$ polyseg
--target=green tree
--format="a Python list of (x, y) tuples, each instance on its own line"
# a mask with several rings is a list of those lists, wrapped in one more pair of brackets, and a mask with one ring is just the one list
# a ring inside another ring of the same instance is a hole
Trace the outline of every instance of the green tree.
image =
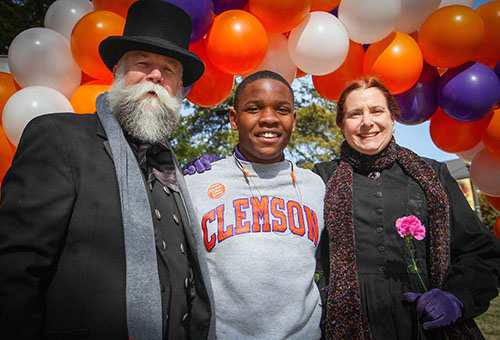
[(13, 39), (20, 33), (28, 28), (37, 27), (44, 27), (44, 19), (46, 11), (55, 0), (2, 0), (0, 3), (0, 55), (8, 55), (8, 49)]
[(491, 207), (486, 199), (485, 195), (482, 193), (478, 192), (478, 196), (480, 205), (481, 215), (483, 223), (491, 230), (493, 231), (494, 229), (495, 222), (500, 213), (495, 210), (495, 209)]

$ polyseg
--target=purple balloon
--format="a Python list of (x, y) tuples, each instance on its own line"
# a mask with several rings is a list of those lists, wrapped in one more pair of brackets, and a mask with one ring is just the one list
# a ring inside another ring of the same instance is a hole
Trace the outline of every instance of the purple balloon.
[(497, 63), (494, 68), (494, 71), (498, 77), (499, 79), (500, 77), (500, 61), (498, 62)]
[(214, 17), (214, 8), (212, 0), (163, 0), (163, 1), (171, 3), (181, 8), (189, 14), (193, 23), (193, 27), (191, 36), (190, 43), (194, 43), (204, 37), (211, 25), (213, 21)]
[(437, 95), (439, 104), (444, 112), (453, 119), (464, 122), (471, 122), (480, 120), (490, 113), (494, 108), (500, 99), (500, 80), (493, 70), (481, 63), (477, 62), (468, 62), (457, 67), (448, 69), (442, 76), (439, 82)]
[(240, 10), (244, 8), (248, 2), (248, 0), (213, 0), (214, 9), (216, 14), (219, 15), (219, 14), (228, 10), (236, 9)]
[(438, 107), (438, 104), (436, 92), (438, 87), (439, 77), (439, 73), (436, 67), (431, 66), (424, 62), (423, 70), (418, 80), (409, 90), (394, 96), (400, 107), (401, 114), (397, 121), (403, 124), (412, 125), (419, 124), (429, 119), (434, 114)]

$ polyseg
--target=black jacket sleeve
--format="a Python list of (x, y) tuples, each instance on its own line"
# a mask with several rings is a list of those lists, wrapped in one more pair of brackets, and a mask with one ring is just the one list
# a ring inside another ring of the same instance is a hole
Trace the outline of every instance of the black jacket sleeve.
[(476, 317), (487, 310), (490, 301), (498, 295), (498, 287), (500, 275), (500, 241), (481, 221), (470, 207), (458, 184), (449, 172), (445, 164), (436, 162), (435, 168), (448, 196), (450, 204), (451, 256), (451, 265), (445, 276), (442, 288), (458, 297), (464, 305), (462, 319), (466, 319)]
[(63, 245), (75, 198), (75, 193), (70, 154), (66, 149), (68, 147), (61, 135), (62, 127), (57, 126), (55, 121), (46, 116), (34, 119), (26, 127), (11, 167), (3, 179), (0, 212), (0, 327), (3, 337), (11, 339), (36, 339), (41, 337), (44, 321), (44, 304), (43, 291), (55, 271), (58, 257)]

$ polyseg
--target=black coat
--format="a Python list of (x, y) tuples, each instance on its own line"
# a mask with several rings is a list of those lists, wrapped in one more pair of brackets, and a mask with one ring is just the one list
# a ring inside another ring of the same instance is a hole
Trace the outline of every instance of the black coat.
[[(442, 332), (424, 332), (416, 316), (414, 305), (403, 302), (402, 293), (409, 291), (423, 292), (421, 285), (414, 274), (408, 275), (407, 269), (410, 259), (400, 254), (407, 254), (403, 240), (397, 233), (395, 226), (395, 219), (412, 214), (419, 217), (427, 227), (428, 217), (426, 199), (423, 191), (417, 183), (405, 174), (399, 165), (395, 164), (381, 171), (379, 180), (373, 180), (355, 170), (353, 176), (353, 204), (356, 239), (357, 267), (359, 275), (362, 307), (369, 320), (375, 339), (394, 339), (398, 338), (413, 339), (439, 338)], [(490, 300), (497, 296), (500, 273), (500, 242), (480, 221), (470, 207), (456, 182), (450, 174), (445, 164), (428, 159), (424, 159), (432, 166), (443, 186), (450, 202), (451, 265), (445, 276), (442, 289), (450, 292), (460, 299), (464, 306), (461, 321), (465, 321), (477, 339), (482, 338), (472, 318), (486, 311)], [(327, 228), (325, 227), (318, 253), (320, 266), (326, 274), (322, 284), (326, 284), (329, 273), (329, 254)], [(340, 162), (336, 160), (315, 165), (314, 171), (327, 183)], [(421, 264), (424, 269), (428, 267), (425, 260), (429, 251), (429, 237), (414, 244), (423, 260)], [(429, 275), (423, 271), (423, 278), (429, 288)]]
[[(11, 168), (5, 176), (2, 186), (2, 199), (0, 213), (0, 337), (7, 339), (35, 339), (39, 338), (58, 339), (127, 339), (125, 283), (125, 259), (124, 236), (117, 180), (105, 133), (97, 115), (79, 115), (63, 113), (43, 116), (33, 119), (25, 129)], [(206, 339), (210, 321), (210, 303), (201, 273), (191, 229), (186, 227), (185, 234), (191, 250), (190, 262), (195, 274), (196, 296), (191, 304), (190, 333), (193, 339)], [(189, 226), (189, 221), (183, 221), (185, 226)]]

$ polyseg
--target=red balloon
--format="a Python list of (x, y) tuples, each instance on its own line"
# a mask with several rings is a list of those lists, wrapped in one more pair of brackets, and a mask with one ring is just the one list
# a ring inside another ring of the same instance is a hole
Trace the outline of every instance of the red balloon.
[(93, 0), (92, 2), (96, 11), (110, 11), (115, 13), (125, 18), (129, 9), (130, 5), (139, 0)]
[(261, 23), (250, 13), (240, 10), (230, 10), (222, 13), (215, 18), (211, 28), (207, 35), (207, 54), (211, 62), (224, 73), (235, 75), (240, 75), (251, 71), (261, 64), (267, 53), (268, 41), (267, 34)]
[(317, 11), (322, 11), (329, 12), (336, 8), (340, 3), (340, 0), (312, 0), (310, 12)]
[(429, 64), (438, 67), (444, 67), (448, 68), (458, 66), (470, 60), (479, 50), (484, 38), (484, 25), (480, 15), (470, 8), (465, 6), (457, 5), (453, 5), (440, 8), (431, 14), (425, 21), (419, 30), (418, 41), (425, 61)]
[(267, 31), (278, 33), (283, 33), (289, 31), (299, 25), (309, 12), (311, 8), (311, 0), (249, 0), (248, 4), (250, 12), (262, 23)]
[(363, 59), (365, 54), (365, 50), (361, 44), (351, 41), (350, 40), (348, 54), (343, 64), (336, 70), (329, 74), (321, 76), (312, 76), (313, 83), (317, 92), (324, 98), (330, 101), (338, 101), (340, 95), (345, 86), (348, 82), (360, 77), (363, 75)]
[(494, 110), (493, 116), (490, 121), (484, 132), (482, 137), (483, 143), (490, 153), (491, 153), (500, 159), (500, 109)]
[(436, 146), (443, 151), (450, 153), (461, 153), (469, 150), (476, 146), (480, 142), (482, 134), (493, 115), (489, 115), (479, 121), (471, 122), (460, 122), (450, 117), (443, 112), (441, 108), (439, 108), (432, 117), (430, 124), (430, 136)]
[(74, 93), (70, 101), (73, 107), (75, 113), (83, 114), (88, 113), (93, 113), (96, 111), (95, 102), (98, 96), (102, 93), (108, 91), (111, 86), (109, 82), (94, 80), (80, 86)]
[(394, 32), (382, 40), (374, 43), (369, 46), (364, 57), (363, 66), (363, 70), (365, 74), (371, 74), (380, 78), (393, 94), (398, 94), (406, 91), (412, 87), (417, 81), (421, 74), (423, 66), (423, 60), (422, 53), (416, 41), (409, 35), (399, 32)]
[(12, 75), (8, 73), (0, 72), (0, 128), (2, 125), (2, 119), (1, 119), (4, 106), (8, 100), (13, 94), (17, 92), (18, 88), (16, 87), (16, 83)]
[(98, 50), (99, 43), (109, 36), (115, 36), (122, 35), (125, 23), (125, 19), (117, 14), (109, 11), (96, 11), (86, 15), (78, 21), (73, 30), (71, 36), (71, 48), (73, 56), (75, 60), (83, 72), (94, 78), (108, 81), (112, 81), (112, 73), (105, 65), (101, 59)]
[(494, 233), (499, 239), (500, 237), (500, 215), (499, 215), (496, 220), (495, 222), (494, 229)]
[(488, 202), (492, 208), (500, 212), (500, 197), (496, 197), (487, 195), (485, 195), (485, 197)]
[(500, 59), (500, 1), (497, 0), (486, 3), (476, 9), (476, 11), (482, 18), (484, 25), (484, 39), (479, 50), (472, 60), (478, 61), (488, 65), (495, 65)]
[(218, 105), (228, 98), (232, 90), (234, 82), (234, 76), (223, 72), (213, 65), (208, 58), (206, 52), (206, 39), (202, 39), (196, 43), (195, 43), (190, 46), (190, 51), (198, 55), (203, 61), (205, 65), (205, 70), (202, 76), (193, 86), (187, 98), (191, 102), (199, 106), (206, 107), (212, 107)]

